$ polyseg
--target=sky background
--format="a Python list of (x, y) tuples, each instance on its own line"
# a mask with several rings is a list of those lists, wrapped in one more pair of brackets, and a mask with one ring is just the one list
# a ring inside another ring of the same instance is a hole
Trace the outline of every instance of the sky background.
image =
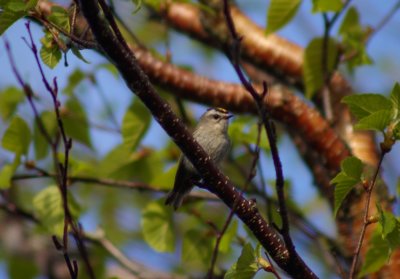
[[(379, 33), (373, 37), (368, 46), (368, 52), (376, 63), (357, 69), (353, 75), (347, 75), (349, 81), (353, 86), (355, 92), (388, 94), (394, 83), (400, 79), (400, 38), (399, 33), (400, 15), (396, 14)], [(321, 210), (308, 217), (312, 223), (327, 234), (334, 235), (335, 231), (329, 208), (317, 199), (311, 175), (302, 162), (289, 138), (285, 135), (280, 142), (280, 151), (285, 177), (291, 181), (296, 201), (305, 208), (309, 206), (320, 206)], [(90, 104), (89, 122), (113, 128), (111, 122), (104, 123), (104, 114), (103, 103), (96, 91), (101, 90), (111, 106), (118, 109), (113, 112), (120, 123), (127, 107), (132, 99), (132, 95), (125, 85), (121, 78), (116, 78), (105, 70), (97, 71), (96, 77), (100, 86), (94, 86), (85, 81), (78, 89), (85, 92), (79, 96), (85, 104)], [(238, 80), (231, 66), (223, 55), (217, 55), (210, 59), (205, 56), (204, 51), (186, 37), (171, 31), (169, 40), (173, 63), (184, 65), (189, 65), (198, 73), (214, 79), (237, 82)], [(43, 91), (43, 85), (37, 72), (33, 56), (21, 38), (28, 35), (23, 21), (19, 21), (8, 30), (0, 40), (0, 89), (17, 84), (6, 55), (3, 41), (4, 37), (10, 42), (16, 63), (25, 80), (38, 92)], [(312, 38), (323, 35), (323, 23), (321, 15), (311, 13), (311, 0), (303, 1), (296, 18), (278, 34), (304, 47)], [(66, 76), (76, 68), (90, 72), (99, 64), (107, 62), (103, 57), (92, 51), (81, 51), (90, 64), (86, 64), (68, 54), (69, 67), (65, 67), (62, 62), (53, 70), (45, 68), (46, 75), (50, 78), (57, 76), (60, 89), (66, 85)], [(384, 1), (365, 0), (352, 2), (360, 10), (361, 22), (374, 27), (384, 18), (397, 1), (389, 0)], [(156, 254), (146, 244), (132, 243), (122, 248), (132, 258), (144, 262), (150, 257), (159, 263), (159, 269), (166, 269), (174, 259), (175, 254)], [(98, 129), (92, 129), (91, 134), (98, 158), (104, 156), (117, 143), (122, 141), (119, 135)], [(399, 157), (400, 149), (397, 144), (392, 152), (384, 160), (384, 176), (393, 194), (400, 171)], [(245, 12), (261, 26), (265, 26), (268, 1), (250, 0), (237, 1)], [(156, 148), (163, 147), (168, 138), (164, 131), (154, 121), (143, 143)], [(134, 16), (129, 15), (134, 10), (130, 1), (118, 2), (117, 10), (133, 27), (145, 21), (140, 12)], [(94, 230), (98, 225), (95, 211), (89, 211), (81, 221), (86, 230)], [(263, 156), (262, 161), (268, 180), (274, 178), (273, 166), (269, 157)], [(138, 219), (127, 211), (121, 211), (121, 218), (130, 219), (132, 226), (139, 225)], [(33, 25), (33, 36), (37, 44), (43, 35), (41, 27)], [(166, 51), (166, 43), (152, 45), (162, 53)], [(204, 107), (196, 105), (193, 111), (197, 117), (204, 111)], [(8, 278), (3, 264), (0, 263), (0, 278)], [(18, 111), (23, 115), (30, 115), (29, 107), (23, 106)], [(0, 149), (0, 165), (8, 155)], [(312, 268), (317, 271), (321, 268), (310, 258)], [(0, 121), (0, 133), (6, 128)], [(336, 34), (338, 24), (331, 34)]]

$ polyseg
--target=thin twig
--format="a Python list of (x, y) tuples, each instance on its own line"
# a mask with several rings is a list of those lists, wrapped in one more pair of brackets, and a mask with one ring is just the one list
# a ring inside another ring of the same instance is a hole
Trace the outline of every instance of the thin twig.
[(338, 12), (336, 12), (329, 20), (327, 13), (322, 13), (324, 24), (324, 30), (322, 52), (322, 67), (323, 79), (324, 85), (322, 89), (322, 103), (326, 118), (326, 119), (330, 121), (334, 119), (333, 114), (330, 95), (331, 90), (330, 89), (330, 80), (333, 73), (335, 71), (338, 64), (336, 63), (335, 69), (329, 70), (328, 62), (329, 46), (330, 33), (334, 25), (339, 17), (348, 6), (352, 0), (347, 0), (343, 5), (342, 9)]
[(381, 167), (386, 152), (382, 152), (375, 172), (371, 181), (370, 185), (367, 190), (367, 194), (365, 206), (364, 210), (363, 223), (358, 242), (355, 250), (351, 267), (349, 275), (349, 279), (353, 279), (355, 275), (358, 260), (361, 249), (365, 234), (366, 230), (366, 229), (370, 223), (368, 219), (369, 217), (369, 213), (370, 203), (372, 195), (373, 190), (377, 180)]
[[(135, 189), (141, 191), (143, 190), (155, 192), (165, 193), (168, 191), (164, 187), (160, 187), (154, 186), (141, 182), (122, 180), (118, 180), (103, 178), (99, 178), (80, 176), (68, 176), (68, 180), (70, 183), (70, 187), (75, 182), (89, 183), (96, 184), (104, 186), (108, 186), (129, 189)], [(39, 170), (36, 166), (35, 168), (38, 172), (38, 174), (17, 174), (12, 177), (12, 181), (24, 180), (28, 179), (51, 178), (55, 178), (56, 174), (49, 173), (43, 170)], [(215, 195), (205, 192), (191, 192), (189, 195), (190, 198), (197, 199), (205, 199), (211, 201), (220, 201)]]
[[(222, 237), (223, 237), (227, 230), (233, 218), (235, 210), (237, 206), (237, 202), (235, 202), (227, 218), (221, 231), (217, 235), (216, 241), (213, 252), (212, 256), (211, 263), (208, 273), (207, 278), (212, 279), (214, 274), (213, 273), (217, 258)], [(255, 175), (255, 171), (259, 158), (260, 149), (259, 144), (260, 146), (261, 130), (261, 124), (259, 124), (258, 129), (255, 150), (253, 153), (254, 155), (251, 167), (245, 183), (241, 191), (241, 195), (246, 191), (248, 186)]]
[(370, 41), (374, 34), (378, 33), (392, 18), (400, 7), (400, 1), (396, 2), (393, 7), (389, 10), (388, 14), (383, 17), (383, 18), (377, 25), (369, 35), (367, 39), (367, 43)]
[(95, 278), (94, 273), (89, 261), (86, 250), (80, 235), (80, 231), (76, 226), (68, 206), (67, 189), (67, 180), (69, 153), (72, 146), (72, 141), (66, 135), (59, 108), (60, 104), (58, 100), (58, 87), (56, 78), (53, 79), (53, 85), (50, 84), (45, 76), (38, 54), (38, 50), (33, 38), (30, 27), (30, 22), (26, 22), (26, 26), (29, 37), (29, 43), (26, 38), (22, 38), (33, 54), (39, 70), (44, 85), (46, 89), (50, 94), (52, 99), (58, 127), (58, 131), (64, 144), (64, 161), (63, 165), (59, 160), (58, 155), (58, 140), (53, 141), (41, 120), (37, 109), (32, 99), (33, 93), (31, 88), (24, 82), (19, 74), (12, 56), (9, 44), (6, 41), (6, 48), (8, 53), (9, 59), (18, 81), (23, 89), (32, 108), (40, 131), (50, 146), (51, 147), (56, 174), (55, 178), (61, 194), (62, 198), (64, 213), (64, 223), (63, 246), (53, 237), (54, 243), (57, 249), (62, 251), (72, 278), (76, 278), (78, 273), (78, 268), (76, 263), (73, 259), (72, 263), (68, 254), (68, 228), (71, 227), (75, 239), (76, 239), (81, 255), (90, 278)]
[(263, 101), (267, 92), (267, 88), (265, 83), (263, 84), (264, 88), (263, 92), (259, 94), (245, 76), (241, 69), (239, 61), (240, 57), (240, 51), (241, 37), (237, 34), (230, 11), (229, 5), (227, 0), (223, 0), (223, 7), (227, 25), (233, 39), (232, 48), (232, 53), (227, 55), (231, 58), (231, 62), (239, 78), (243, 85), (253, 98), (257, 106), (258, 112), (266, 130), (267, 136), (269, 142), (274, 165), (276, 177), (276, 186), (279, 205), (279, 211), (282, 221), (282, 227), (280, 230), (286, 245), (290, 258), (298, 256), (295, 250), (294, 245), (289, 233), (289, 223), (284, 191), (284, 179), (282, 166), (279, 155), (274, 128), (265, 108)]
[(98, 1), (103, 12), (113, 31), (120, 44), (124, 47), (126, 51), (130, 52), (130, 48), (127, 43), (120, 31), (116, 22), (113, 15), (111, 10), (104, 0), (98, 0)]

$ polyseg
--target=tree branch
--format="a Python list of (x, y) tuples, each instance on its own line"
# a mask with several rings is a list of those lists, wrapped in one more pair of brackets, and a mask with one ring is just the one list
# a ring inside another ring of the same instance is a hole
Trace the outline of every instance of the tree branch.
[[(156, 92), (147, 77), (137, 64), (136, 60), (132, 52), (127, 51), (111, 31), (108, 23), (103, 17), (98, 5), (97, 1), (91, 0), (80, 1), (81, 8), (98, 42), (108, 56), (112, 60), (123, 76), (128, 86), (142, 101), (151, 112), (161, 126), (181, 149), (183, 153), (197, 169), (211, 189), (215, 193), (224, 201), (227, 206), (232, 207), (236, 199), (240, 194), (233, 186), (229, 180), (215, 167), (210, 158), (193, 138), (181, 121), (172, 111), (169, 105), (162, 100)], [(288, 258), (288, 252), (279, 236), (271, 226), (265, 222), (259, 213), (254, 204), (240, 196), (238, 208), (234, 212), (250, 229), (280, 267), (296, 278), (316, 278), (315, 274), (310, 270), (304, 262), (300, 260), (292, 261)]]

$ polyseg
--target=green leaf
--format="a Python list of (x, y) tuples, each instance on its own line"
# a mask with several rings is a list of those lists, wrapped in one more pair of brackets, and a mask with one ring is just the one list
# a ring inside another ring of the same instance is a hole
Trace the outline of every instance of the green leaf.
[(387, 262), (390, 256), (390, 250), (388, 242), (383, 239), (381, 235), (381, 230), (379, 225), (374, 232), (370, 240), (368, 250), (366, 254), (365, 259), (359, 274), (358, 273), (358, 278), (361, 278), (368, 274), (375, 272), (381, 269)]
[(54, 44), (50, 47), (45, 47), (45, 45), (43, 45), (40, 51), (40, 55), (42, 60), (48, 67), (52, 69), (58, 64), (62, 57), (61, 52), (57, 44)]
[[(62, 197), (59, 189), (55, 186), (49, 186), (37, 193), (33, 199), (32, 203), (35, 214), (39, 219), (48, 232), (59, 236), (63, 236), (64, 220), (64, 209), (62, 201)], [(81, 210), (79, 206), (71, 194), (68, 191), (68, 204), (70, 212), (74, 219), (78, 218)]]
[(163, 201), (159, 200), (161, 201), (152, 202), (148, 204), (142, 213), (141, 224), (145, 241), (155, 250), (159, 252), (173, 252), (175, 248), (175, 236), (173, 232), (172, 215), (172, 210), (164, 206)]
[(0, 189), (7, 189), (12, 186), (11, 185), (12, 181), (12, 177), (20, 163), (20, 155), (18, 154), (16, 154), (14, 160), (15, 161), (11, 164), (5, 164), (1, 170), (0, 171)]
[(395, 140), (400, 140), (400, 122), (398, 122), (393, 129), (393, 136)]
[(4, 9), (0, 14), (0, 35), (1, 35), (15, 22), (26, 15), (26, 12), (24, 11), (20, 11), (16, 12), (8, 9)]
[(135, 6), (135, 10), (131, 13), (134, 14), (136, 13), (141, 9), (143, 0), (132, 0), (132, 1)]
[(238, 227), (238, 223), (236, 220), (232, 222), (232, 223), (223, 236), (220, 243), (219, 249), (222, 253), (226, 253), (232, 248), (232, 244), (233, 240), (236, 235)]
[(294, 16), (298, 10), (299, 6), (300, 6), (301, 0), (272, 0), (269, 7), (268, 11), (267, 20), (267, 26), (266, 33), (268, 34), (274, 32), (278, 30), (288, 23)]
[(205, 268), (210, 264), (211, 256), (214, 246), (214, 239), (210, 238), (207, 231), (202, 231), (194, 229), (190, 229), (184, 236), (182, 250), (182, 260), (185, 265), (189, 265), (196, 267), (200, 266), (201, 268)]
[(356, 8), (350, 7), (347, 12), (341, 25), (339, 29), (339, 33), (342, 38), (342, 46), (346, 63), (350, 71), (352, 71), (354, 67), (367, 64), (371, 64), (372, 60), (367, 53), (366, 46), (365, 42), (371, 31), (370, 28), (361, 26), (360, 23), (359, 14)]
[[(304, 72), (304, 81), (306, 89), (306, 95), (309, 99), (323, 86), (324, 80), (323, 58), (324, 51), (323, 53), (324, 42), (323, 38), (314, 38), (308, 45), (305, 50), (304, 55), (303, 74)], [(334, 70), (336, 64), (338, 53), (336, 43), (332, 38), (328, 39), (326, 56), (327, 58), (326, 69), (327, 73), (328, 73)]]
[(133, 150), (137, 147), (151, 123), (151, 115), (148, 110), (141, 102), (137, 97), (132, 105), (128, 109), (123, 119), (122, 124), (122, 134), (124, 143), (129, 149)]
[(397, 221), (394, 215), (390, 212), (383, 211), (382, 207), (377, 203), (376, 205), (379, 213), (379, 223), (381, 224), (382, 228), (382, 238), (384, 238), (385, 239), (387, 235), (393, 231), (396, 227), (396, 223)]
[(74, 55), (79, 59), (87, 64), (90, 64), (90, 62), (83, 57), (80, 51), (76, 46), (72, 46), (71, 49)]
[(10, 186), (11, 188), (11, 179), (14, 173), (14, 172), (13, 168), (11, 164), (5, 164), (1, 170), (0, 171), (0, 189), (8, 189)]
[(382, 111), (377, 111), (359, 120), (359, 121), (355, 126), (356, 129), (370, 130), (374, 130), (383, 132), (391, 122), (393, 117), (392, 116), (392, 111), (388, 110), (380, 110)]
[(235, 279), (239, 278), (244, 279), (250, 279), (254, 277), (258, 270), (257, 257), (255, 250), (254, 250), (249, 242), (243, 248), (240, 256), (237, 262), (231, 266), (231, 268), (225, 273), (224, 279)]
[[(41, 160), (47, 156), (49, 150), (50, 144), (40, 130), (36, 120), (35, 119), (34, 126), (33, 138), (34, 144), (35, 156), (37, 160)], [(48, 135), (53, 138), (55, 136), (57, 129), (57, 123), (55, 113), (49, 111), (45, 111), (39, 116), (43, 125), (46, 130)]]
[(89, 123), (85, 111), (77, 98), (71, 97), (67, 102), (65, 106), (67, 111), (63, 114), (62, 118), (67, 135), (73, 139), (91, 148), (92, 147), (91, 140), (89, 132)]
[(341, 172), (336, 175), (331, 181), (332, 184), (336, 184), (335, 188), (334, 197), (334, 215), (336, 215), (343, 201), (347, 195), (357, 183), (361, 182), (361, 177), (363, 169), (363, 164), (358, 158), (354, 157), (349, 157), (342, 161), (341, 166)]
[(379, 223), (381, 226), (382, 238), (387, 241), (388, 241), (390, 252), (391, 252), (396, 249), (400, 246), (400, 223), (392, 213), (388, 211), (384, 211), (379, 204), (377, 204), (377, 208), (379, 213)]
[(14, 113), (19, 103), (21, 103), (24, 99), (24, 93), (19, 89), (15, 87), (9, 87), (5, 89), (0, 93), (0, 114), (3, 119), (6, 120)]
[[(245, 144), (254, 144), (257, 142), (258, 130), (257, 124), (252, 117), (241, 117), (239, 116), (234, 118), (236, 119), (230, 124), (228, 132), (230, 138), (234, 143)], [(260, 147), (264, 149), (269, 149), (269, 144), (264, 130), (262, 128), (261, 130)]]
[(343, 7), (343, 2), (340, 0), (313, 0), (313, 8), (312, 12), (314, 13), (319, 12), (339, 12)]
[(396, 82), (391, 92), (390, 97), (391, 103), (392, 101), (393, 117), (396, 119), (400, 119), (400, 87), (399, 83)]
[(6, 149), (15, 153), (20, 154), (27, 154), (31, 140), (31, 133), (29, 127), (23, 119), (17, 116), (18, 117), (14, 117), (10, 125), (6, 131), (3, 137), (2, 142), (2, 146)]
[(372, 113), (377, 112), (382, 110), (386, 110), (390, 111), (392, 107), (392, 103), (385, 97), (379, 94), (361, 94), (357, 95), (353, 95), (347, 96), (342, 99), (342, 102), (346, 103), (349, 107), (352, 113), (359, 119), (361, 119), (372, 114)]
[(98, 70), (104, 69), (110, 73), (116, 78), (120, 77), (119, 76), (119, 72), (115, 66), (113, 64), (109, 63), (104, 63), (96, 66), (95, 70), (97, 71)]
[(8, 274), (10, 277), (8, 278), (17, 278), (32, 279), (36, 278), (39, 274), (39, 270), (35, 262), (31, 258), (14, 255), (11, 256), (11, 257), (7, 259), (8, 264), (7, 268)]
[(52, 6), (51, 10), (51, 14), (48, 16), (48, 20), (68, 33), (70, 32), (70, 28), (69, 15), (66, 9), (62, 7), (58, 6)]
[(356, 8), (354, 7), (350, 7), (347, 12), (345, 16), (339, 29), (339, 34), (344, 35), (348, 33), (351, 30), (359, 27), (359, 14)]
[(87, 75), (79, 69), (75, 69), (69, 76), (68, 78), (68, 82), (66, 86), (63, 91), (65, 93), (69, 95), (73, 95), (74, 91), (79, 84), (87, 77)]
[(175, 177), (177, 170), (178, 165), (175, 165), (175, 166), (171, 168), (166, 171), (154, 176), (150, 183), (150, 184), (155, 186), (159, 188), (160, 189), (172, 189), (173, 185), (174, 185)]
[(27, 2), (25, 8), (27, 10), (29, 10), (35, 8), (39, 0), (30, 0), (28, 1)]

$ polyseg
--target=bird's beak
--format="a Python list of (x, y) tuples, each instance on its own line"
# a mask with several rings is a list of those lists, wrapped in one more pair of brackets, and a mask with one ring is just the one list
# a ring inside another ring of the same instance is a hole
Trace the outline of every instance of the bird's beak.
[(229, 113), (224, 117), (227, 119), (229, 119), (233, 117), (234, 115), (230, 113)]

